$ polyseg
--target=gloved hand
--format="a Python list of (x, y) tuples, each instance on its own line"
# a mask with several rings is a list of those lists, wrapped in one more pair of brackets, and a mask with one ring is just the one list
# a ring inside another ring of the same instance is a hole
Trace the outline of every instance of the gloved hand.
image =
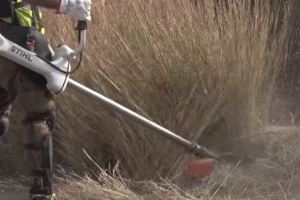
[(59, 9), (59, 13), (66, 14), (71, 16), (77, 20), (80, 21), (90, 21), (91, 19), (91, 0), (61, 0), (61, 3)]

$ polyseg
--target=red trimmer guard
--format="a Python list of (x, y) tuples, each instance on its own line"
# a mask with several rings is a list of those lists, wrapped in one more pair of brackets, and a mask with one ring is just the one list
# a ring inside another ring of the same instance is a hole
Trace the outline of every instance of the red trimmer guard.
[(214, 160), (212, 159), (201, 159), (197, 160), (194, 160), (188, 161), (185, 167), (184, 171), (185, 175), (189, 178), (204, 178), (210, 175), (214, 169)]

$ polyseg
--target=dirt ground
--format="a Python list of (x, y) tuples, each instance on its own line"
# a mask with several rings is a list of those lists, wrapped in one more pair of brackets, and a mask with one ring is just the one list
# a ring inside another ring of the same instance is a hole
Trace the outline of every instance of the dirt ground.
[[(289, 199), (299, 199), (298, 186), (299, 183), (298, 178), (299, 178), (297, 170), (298, 162), (298, 149), (297, 144), (299, 141), (299, 135), (300, 127), (271, 126), (262, 133), (260, 135), (267, 140), (270, 149), (266, 151), (270, 153), (266, 159), (259, 159), (249, 168), (243, 171), (244, 166), (234, 167), (237, 171), (242, 170), (239, 175), (239, 172), (229, 174), (224, 183), (224, 188), (228, 188), (228, 190), (232, 190), (232, 195), (237, 194), (242, 196), (246, 195), (247, 198), (236, 198), (239, 199), (257, 199), (257, 196), (253, 197), (254, 193), (257, 192), (262, 199), (282, 199), (275, 189), (276, 183), (285, 184), (286, 181), (289, 186), (287, 188), (283, 188), (282, 191), (288, 195)], [(91, 199), (100, 199), (103, 194), (103, 191), (114, 191), (109, 195), (113, 195), (115, 191), (111, 188), (107, 189), (105, 184), (103, 185), (89, 182), (90, 181), (74, 183), (72, 187), (69, 183), (61, 183), (58, 195), (60, 199), (80, 199), (78, 195), (88, 192), (93, 198)], [(28, 199), (28, 188), (22, 185), (24, 181), (11, 180), (0, 178), (0, 200), (24, 200)], [(258, 186), (259, 190), (248, 189), (248, 191), (244, 191), (245, 195), (239, 187), (245, 183), (250, 185), (253, 184)], [(200, 186), (195, 185), (193, 187), (206, 190)], [(263, 196), (266, 194), (271, 195), (272, 192), (273, 197)], [(213, 199), (219, 199), (217, 194)], [(229, 199), (227, 195), (226, 198), (221, 198), (222, 200)], [(261, 178), (266, 177), (267, 182)], [(255, 180), (252, 184), (251, 178)], [(130, 192), (134, 195), (134, 190)], [(170, 193), (166, 196), (169, 198)], [(218, 170), (214, 173), (218, 174)], [(221, 172), (223, 175), (225, 172)], [(85, 185), (89, 183), (89, 186)], [(180, 199), (179, 197), (174, 199)], [(220, 181), (221, 179), (216, 179)]]
[(0, 182), (0, 199), (3, 200), (23, 200), (28, 199), (28, 188), (25, 187), (16, 183), (11, 182), (9, 183), (5, 183), (1, 181)]

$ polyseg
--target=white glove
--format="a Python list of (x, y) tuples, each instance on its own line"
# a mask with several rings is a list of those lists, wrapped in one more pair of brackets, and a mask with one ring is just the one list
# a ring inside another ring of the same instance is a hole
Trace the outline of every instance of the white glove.
[(61, 3), (59, 9), (59, 13), (65, 14), (69, 15), (73, 17), (77, 20), (82, 21), (90, 21), (91, 19), (91, 0), (61, 0)]

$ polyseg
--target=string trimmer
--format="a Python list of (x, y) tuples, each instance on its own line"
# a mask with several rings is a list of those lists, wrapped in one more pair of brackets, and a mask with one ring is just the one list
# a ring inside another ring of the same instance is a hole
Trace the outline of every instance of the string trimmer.
[[(192, 176), (202, 176), (210, 173), (213, 168), (213, 163), (212, 159), (218, 159), (219, 156), (200, 145), (194, 142), (192, 142), (184, 138), (161, 126), (112, 100), (89, 88), (71, 79), (70, 78), (71, 67), (70, 63), (75, 59), (81, 56), (86, 44), (86, 33), (87, 23), (83, 21), (78, 22), (79, 38), (79, 45), (75, 51), (66, 45), (63, 45), (55, 49), (55, 55), (53, 61), (49, 61), (42, 58), (36, 54), (28, 50), (9, 40), (0, 34), (0, 55), (20, 65), (45, 77), (47, 81), (47, 88), (48, 90), (57, 94), (61, 93), (65, 90), (67, 85), (75, 89), (81, 93), (92, 97), (104, 106), (123, 115), (125, 117), (134, 121), (139, 124), (152, 130), (180, 146), (184, 147), (188, 152), (192, 153), (202, 160), (189, 162), (188, 165), (188, 174)], [(211, 159), (203, 159), (201, 158), (213, 158)]]

